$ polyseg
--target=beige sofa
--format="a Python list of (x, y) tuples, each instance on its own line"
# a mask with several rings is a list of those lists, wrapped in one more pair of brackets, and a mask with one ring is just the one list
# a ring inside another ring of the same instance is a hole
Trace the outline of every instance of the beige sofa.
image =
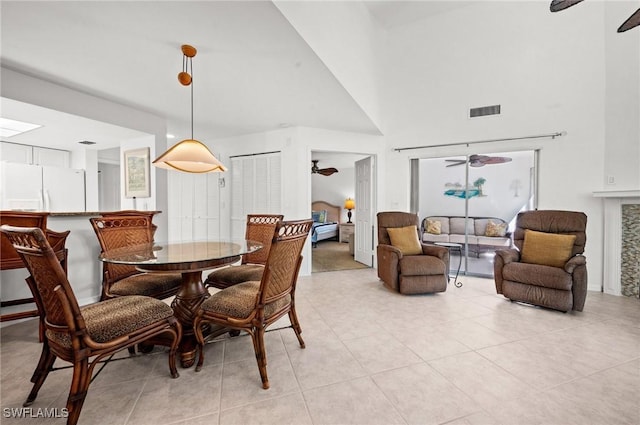
[[(465, 221), (467, 228), (467, 233), (469, 248), (469, 252), (478, 255), (482, 252), (510, 248), (512, 244), (511, 234), (507, 231), (508, 224), (502, 219), (494, 217), (470, 217), (467, 219), (461, 216), (429, 216), (422, 219), (422, 241), (428, 243), (446, 242), (451, 243), (465, 244)], [(494, 225), (500, 225), (504, 229), (504, 233), (498, 233), (502, 236), (487, 236), (487, 226), (490, 220)], [(428, 220), (435, 221), (440, 223), (440, 228), (439, 233), (431, 228), (428, 232)]]

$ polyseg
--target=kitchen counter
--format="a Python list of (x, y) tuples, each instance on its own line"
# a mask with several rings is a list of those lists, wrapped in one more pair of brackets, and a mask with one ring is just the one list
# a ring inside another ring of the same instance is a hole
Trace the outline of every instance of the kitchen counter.
[[(102, 264), (99, 259), (101, 249), (97, 238), (89, 220), (90, 217), (99, 216), (107, 212), (53, 212), (48, 214), (47, 227), (52, 230), (59, 232), (69, 230), (70, 234), (67, 238), (66, 245), (68, 252), (68, 278), (79, 304), (84, 305), (98, 301), (101, 293), (102, 271)], [(3, 299), (16, 299), (32, 297), (25, 280), (29, 276), (26, 268), (7, 270), (0, 271), (0, 278), (2, 285)], [(24, 306), (2, 308), (2, 314), (26, 310)], [(15, 322), (3, 322), (9, 325)]]
[[(51, 217), (75, 217), (73, 216), (82, 217), (94, 217), (103, 215), (107, 215), (110, 211), (88, 211), (86, 212), (50, 212), (49, 215)], [(153, 213), (157, 214), (162, 212), (160, 211), (139, 211), (142, 213)]]

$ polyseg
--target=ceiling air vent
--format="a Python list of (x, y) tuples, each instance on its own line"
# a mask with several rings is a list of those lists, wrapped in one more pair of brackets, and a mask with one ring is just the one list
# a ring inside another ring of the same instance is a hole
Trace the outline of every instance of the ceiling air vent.
[(492, 115), (499, 115), (501, 112), (501, 105), (492, 105), (490, 106), (486, 106), (469, 109), (469, 118), (473, 118)]
[(80, 144), (87, 145), (92, 145), (96, 144), (96, 142), (85, 140), (77, 142)]

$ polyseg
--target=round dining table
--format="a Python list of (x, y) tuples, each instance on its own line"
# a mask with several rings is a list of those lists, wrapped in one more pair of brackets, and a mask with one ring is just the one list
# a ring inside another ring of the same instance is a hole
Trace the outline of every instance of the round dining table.
[(239, 261), (242, 255), (257, 251), (262, 248), (262, 244), (251, 240), (240, 241), (196, 241), (162, 244), (154, 244), (133, 245), (103, 252), (100, 256), (101, 261), (111, 263), (132, 265), (142, 272), (180, 272), (182, 276), (182, 284), (171, 304), (175, 315), (182, 325), (183, 334), (179, 347), (181, 365), (186, 368), (191, 367), (195, 363), (196, 349), (196, 342), (192, 324), (197, 310), (204, 300), (210, 296), (202, 281), (202, 271), (227, 265)]

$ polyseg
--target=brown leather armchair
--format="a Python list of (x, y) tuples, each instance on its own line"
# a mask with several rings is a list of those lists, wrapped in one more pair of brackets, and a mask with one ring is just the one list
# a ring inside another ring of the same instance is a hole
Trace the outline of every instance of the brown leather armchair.
[[(586, 231), (587, 216), (581, 212), (547, 210), (522, 212), (517, 215), (514, 242), (517, 249), (500, 250), (496, 252), (494, 263), (494, 276), (497, 292), (514, 301), (519, 301), (567, 312), (571, 310), (582, 311), (585, 303), (587, 288), (587, 279), (586, 258), (582, 255), (586, 242)], [(576, 236), (568, 261), (561, 267), (521, 262), (526, 229), (541, 232)]]
[(418, 255), (405, 255), (397, 248), (393, 246), (387, 229), (411, 226), (416, 226), (416, 234), (419, 227), (419, 220), (417, 214), (402, 212), (381, 212), (377, 214), (378, 230), (378, 244), (377, 248), (378, 276), (387, 288), (403, 294), (417, 294), (443, 292), (447, 289), (449, 264), (449, 253), (446, 248), (420, 243), (423, 252)]

